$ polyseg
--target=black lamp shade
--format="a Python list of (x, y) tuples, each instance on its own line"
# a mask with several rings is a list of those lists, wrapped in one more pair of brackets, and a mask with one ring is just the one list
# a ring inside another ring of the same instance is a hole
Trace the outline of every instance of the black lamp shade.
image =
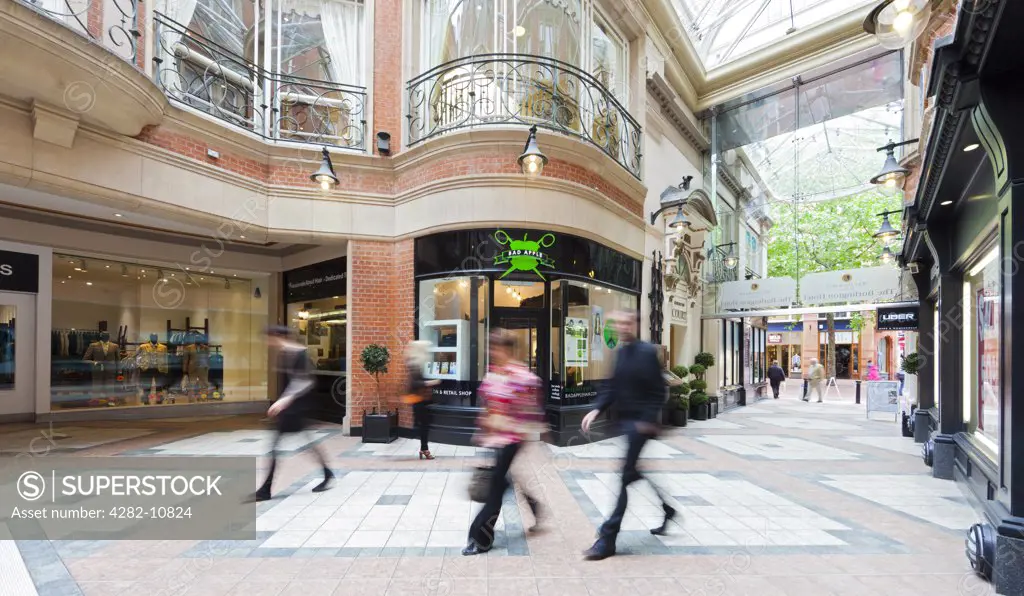
[(668, 223), (668, 227), (675, 229), (679, 229), (690, 225), (690, 222), (684, 217), (681, 206), (677, 211), (675, 217)]
[(523, 153), (518, 159), (518, 163), (523, 173), (532, 177), (539, 176), (548, 162), (548, 159), (539, 148), (536, 139), (537, 125), (531, 127), (528, 139)]
[(887, 243), (891, 240), (899, 235), (899, 231), (892, 226), (889, 220), (888, 214), (883, 216), (883, 221), (879, 231), (874, 234), (875, 238), (883, 242)]
[(337, 185), (339, 181), (334, 172), (333, 167), (329, 153), (327, 149), (323, 147), (322, 154), (322, 159), (320, 167), (317, 172), (311, 175), (311, 180), (319, 184), (326, 189), (333, 185)]
[(901, 187), (909, 171), (899, 165), (894, 155), (894, 148), (888, 149), (886, 158), (881, 172), (870, 180), (871, 184)]

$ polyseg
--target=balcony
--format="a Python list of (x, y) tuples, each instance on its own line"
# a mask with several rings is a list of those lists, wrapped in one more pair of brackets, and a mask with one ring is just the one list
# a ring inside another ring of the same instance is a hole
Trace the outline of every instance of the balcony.
[(156, 45), (153, 73), (157, 83), (169, 98), (180, 104), (207, 114), (228, 124), (269, 140), (320, 144), (362, 151), (366, 146), (366, 88), (287, 75), (268, 71), (159, 13), (154, 14)]
[(408, 103), (409, 145), (413, 146), (440, 135), (462, 129), (487, 126), (536, 126), (581, 139), (599, 148), (639, 180), (641, 175), (641, 129), (636, 121), (611, 93), (592, 75), (564, 62), (546, 57), (518, 54), (486, 54), (457, 59), (438, 66), (410, 81), (407, 86)]

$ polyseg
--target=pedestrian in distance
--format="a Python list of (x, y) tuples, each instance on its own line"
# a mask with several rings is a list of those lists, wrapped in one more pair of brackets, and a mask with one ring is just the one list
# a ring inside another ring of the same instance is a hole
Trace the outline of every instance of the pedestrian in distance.
[[(314, 383), (311, 373), (312, 365), (307, 353), (306, 347), (293, 338), (291, 329), (283, 326), (274, 326), (267, 330), (268, 343), (272, 351), (276, 352), (277, 371), (285, 375), (286, 381), (285, 388), (281, 394), (268, 409), (268, 417), (274, 421), (276, 428), (271, 450), (271, 462), (264, 484), (248, 498), (249, 502), (265, 501), (271, 499), (271, 490), (277, 464), (277, 449), (283, 436), (303, 432), (307, 425), (306, 416), (310, 406), (308, 398)], [(324, 476), (323, 481), (313, 488), (313, 492), (322, 492), (331, 488), (334, 475), (327, 463), (327, 458), (321, 446), (314, 444), (310, 450), (321, 466)]]
[(867, 367), (868, 371), (867, 376), (867, 381), (877, 381), (881, 379), (880, 373), (878, 367), (872, 360), (868, 360)]
[(424, 378), (424, 369), (430, 356), (431, 342), (421, 340), (412, 342), (407, 346), (405, 358), (408, 377), (406, 394), (403, 398), (404, 402), (412, 406), (414, 417), (414, 424), (418, 430), (420, 441), (419, 459), (433, 460), (434, 456), (430, 453), (428, 441), (432, 422), (432, 415), (429, 408), (432, 403), (431, 394), (432, 388), (441, 382), (437, 380), (428, 380)]
[[(495, 329), (490, 336), (490, 367), (478, 391), (485, 401), (486, 409), (479, 420), (479, 430), (473, 441), (479, 446), (495, 449), (496, 457), (483, 507), (471, 523), (467, 545), (461, 553), (466, 556), (481, 554), (493, 549), (494, 531), (505, 493), (513, 485), (510, 473), (514, 461), (524, 444), (539, 433), (547, 431), (543, 410), (540, 406), (541, 381), (525, 364), (514, 359), (515, 339), (506, 329)], [(544, 516), (538, 500), (524, 490), (525, 498), (537, 522)]]
[[(817, 403), (823, 403), (825, 376), (826, 375), (824, 367), (820, 365), (817, 359), (811, 358), (808, 373), (809, 383), (811, 392), (816, 392), (818, 396)], [(809, 401), (810, 395), (808, 392), (803, 398), (804, 401)]]
[(787, 379), (785, 372), (778, 361), (774, 361), (768, 371), (768, 378), (773, 394), (774, 399), (779, 399), (779, 394), (781, 383)]
[[(583, 418), (582, 427), (583, 433), (589, 433), (593, 422), (605, 412), (612, 411), (621, 425), (627, 444), (621, 475), (621, 486), (615, 509), (599, 529), (597, 541), (583, 554), (586, 560), (603, 560), (616, 554), (616, 542), (627, 507), (629, 485), (644, 478), (638, 468), (639, 459), (645, 444), (659, 434), (661, 427), (661, 417), (667, 398), (667, 385), (655, 346), (637, 339), (635, 314), (616, 312), (611, 318), (620, 342), (616, 355), (612, 376), (602, 389), (594, 409)], [(669, 523), (676, 515), (675, 509), (669, 505), (657, 486), (648, 480), (661, 502), (664, 518), (662, 525), (649, 531), (655, 535), (665, 535)]]

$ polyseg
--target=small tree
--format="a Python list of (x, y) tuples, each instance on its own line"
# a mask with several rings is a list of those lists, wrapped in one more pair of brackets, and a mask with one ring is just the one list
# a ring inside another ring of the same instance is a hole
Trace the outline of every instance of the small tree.
[(901, 367), (906, 374), (916, 375), (919, 371), (921, 364), (921, 358), (917, 352), (913, 352), (903, 356), (901, 363)]
[(696, 355), (694, 360), (695, 364), (700, 365), (707, 369), (715, 365), (715, 360), (714, 356), (710, 353), (706, 352), (701, 352)]
[(376, 405), (372, 413), (377, 414), (380, 409), (381, 400), (380, 375), (388, 373), (388, 367), (391, 357), (388, 349), (384, 346), (377, 344), (370, 344), (365, 347), (361, 354), (361, 361), (363, 369), (374, 377), (377, 389), (376, 394)]

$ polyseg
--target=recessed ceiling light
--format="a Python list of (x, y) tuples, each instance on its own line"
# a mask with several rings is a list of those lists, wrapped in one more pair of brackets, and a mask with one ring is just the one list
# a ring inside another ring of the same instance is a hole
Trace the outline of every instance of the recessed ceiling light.
[(240, 235), (241, 240), (242, 239), (245, 239), (245, 236), (244, 235)]
[(87, 287), (88, 286), (92, 286), (93, 285), (92, 282), (86, 282)]
[(980, 145), (976, 143), (975, 144), (971, 144), (964, 147), (963, 151), (968, 152), (974, 151), (974, 150), (978, 149)]
[(946, 206), (951, 204), (954, 202), (951, 200), (945, 200), (947, 201), (943, 201), (939, 204), (942, 206)]
[(188, 271), (191, 269), (188, 267), (186, 267), (185, 270)]
[(64, 284), (66, 283), (66, 280), (61, 280), (61, 283)]
[(67, 276), (68, 279), (72, 279), (72, 276), (70, 275)]
[(105, 265), (105, 268), (109, 269), (110, 267), (110, 265)]
[(118, 213), (114, 213), (114, 217), (118, 218), (122, 217), (122, 214)]

